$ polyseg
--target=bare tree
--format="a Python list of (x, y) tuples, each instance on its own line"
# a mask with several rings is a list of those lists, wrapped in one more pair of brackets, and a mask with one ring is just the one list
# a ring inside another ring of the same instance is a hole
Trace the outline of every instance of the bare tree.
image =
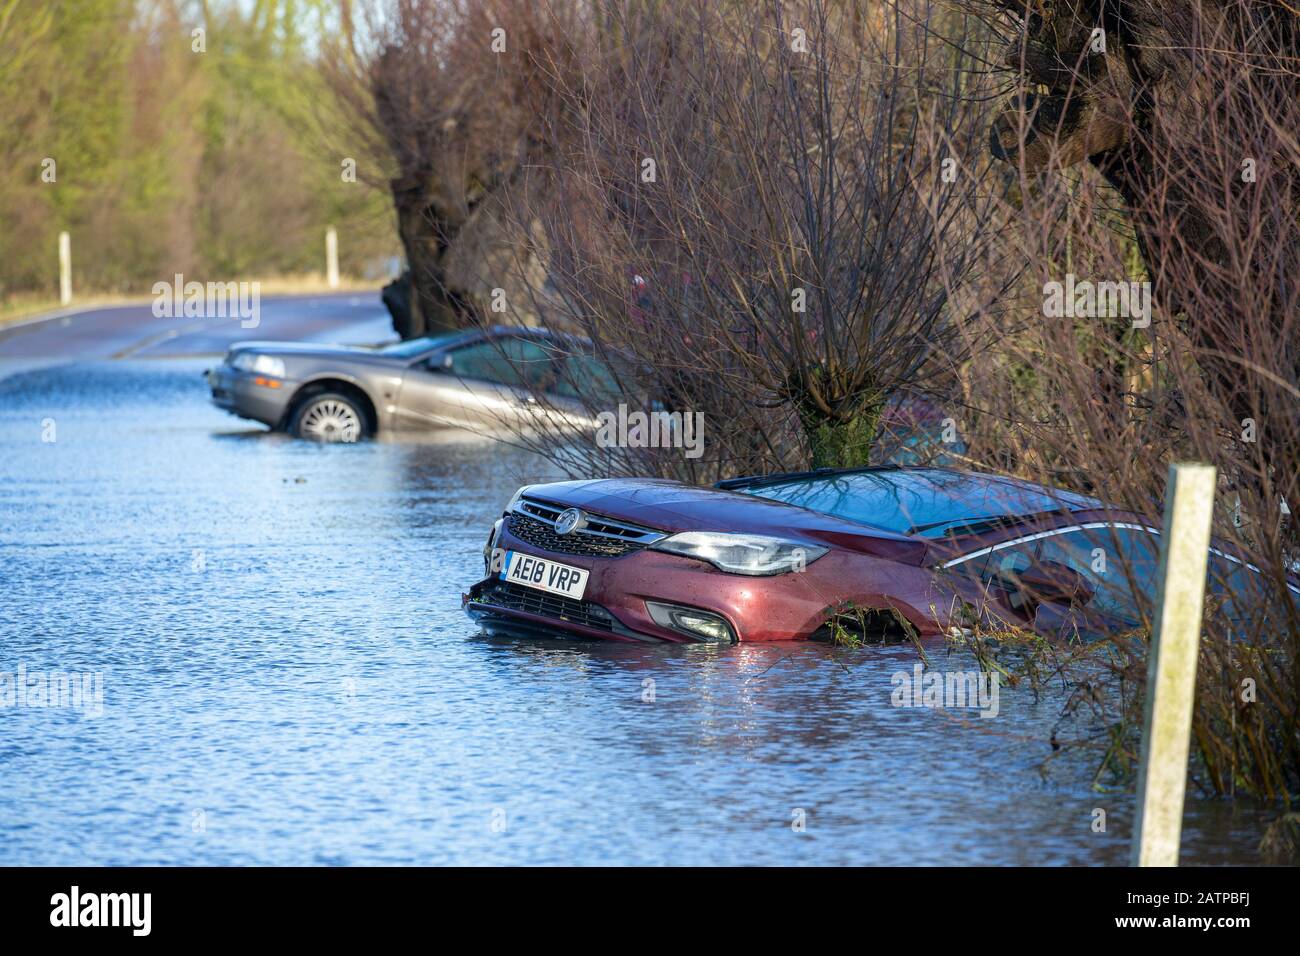
[(540, 58), (563, 61), (574, 3), (521, 0), (387, 0), (368, 9), (358, 24), (351, 3), (341, 4), (342, 35), (328, 56), (330, 83), (351, 120), (356, 141), (364, 146), (367, 161), (360, 171), (390, 188), (411, 276), (410, 315), (400, 333), (409, 338), (435, 330), (464, 326), (481, 317), (485, 304), (448, 274), (448, 255), (473, 215), (515, 176), (545, 143), (539, 136), (547, 109), (548, 88), (535, 71)]
[[(1296, 165), (1300, 85), (1300, 20), (1286, 3), (1227, 0), (1165, 4), (1075, 0), (1040, 10), (1016, 0), (1001, 0), (1014, 30), (1005, 57), (1023, 91), (1014, 95), (990, 132), (993, 151), (1031, 176), (1050, 166), (1069, 167), (1086, 161), (1096, 168), (1124, 199), (1155, 295), (1169, 312), (1183, 315), (1199, 364), (1231, 398), (1234, 418), (1283, 418), (1291, 406), (1261, 408), (1267, 389), (1255, 389), (1241, 364), (1244, 330), (1263, 332), (1280, 346), (1286, 360), (1278, 371), (1291, 382), (1300, 378), (1300, 345), (1295, 334), (1297, 318), (1296, 225), (1300, 207), (1300, 168)], [(1296, 462), (1300, 449), (1273, 445), (1274, 465)]]
[[(903, 391), (945, 387), (973, 341), (956, 330), (966, 313), (985, 306), (969, 296), (967, 279), (992, 256), (988, 162), (982, 139), (987, 123), (956, 94), (964, 81), (963, 58), (931, 36), (929, 4), (872, 5), (772, 1), (758, 4), (608, 2), (597, 5), (601, 31), (580, 72), (547, 71), (563, 107), (551, 129), (553, 163), (532, 173), (549, 184), (518, 215), (542, 226), (547, 260), (565, 325), (620, 356), (626, 398), (647, 397), (674, 411), (705, 414), (709, 448), (699, 461), (643, 449), (600, 449), (573, 459), (573, 445), (564, 445), (563, 458), (580, 470), (655, 471), (697, 481), (739, 471), (866, 464), (885, 400)], [(592, 413), (611, 406), (609, 392), (583, 391)]]
[[(992, 151), (1011, 162), (1017, 199), (1007, 240), (1021, 246), (1035, 282), (1021, 286), (1021, 307), (1040, 318), (977, 364), (984, 405), (974, 455), (1154, 516), (1160, 511), (1165, 469), (1170, 460), (1195, 459), (1215, 462), (1222, 476), (1215, 531), (1227, 545), (1211, 559), (1210, 595), (1194, 724), (1198, 782), (1220, 794), (1242, 787), (1270, 798), (1292, 799), (1300, 784), (1300, 591), (1294, 575), (1300, 550), (1291, 509), (1300, 494), (1300, 226), (1300, 95), (1296, 18), (1283, 4), (1223, 1), (1210, 3), (1080, 3), (1008, 7), (1006, 66), (1019, 89), (992, 129)], [(1130, 728), (1140, 713), (1144, 677), (1142, 641), (1117, 638), (1118, 663), (1134, 692), (1123, 697)], [(1116, 312), (1094, 296), (1101, 283), (1123, 284), (1150, 305)], [(1065, 312), (1047, 306), (1064, 284), (1077, 291)], [(1153, 589), (1134, 580), (1134, 595), (1149, 609)], [(1119, 573), (1137, 577), (1140, 571), (1121, 560)]]

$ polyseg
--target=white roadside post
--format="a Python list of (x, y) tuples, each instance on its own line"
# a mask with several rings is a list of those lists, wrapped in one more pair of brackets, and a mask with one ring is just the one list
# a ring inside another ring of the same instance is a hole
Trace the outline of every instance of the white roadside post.
[(1178, 862), (1198, 652), (1216, 480), (1215, 466), (1202, 464), (1174, 464), (1169, 467), (1159, 569), (1159, 590), (1148, 662), (1147, 689), (1137, 796), (1137, 811), (1131, 851), (1132, 866), (1177, 866)]
[(60, 304), (66, 306), (70, 304), (72, 299), (71, 257), (70, 244), (70, 234), (66, 231), (60, 231), (58, 239), (58, 250), (60, 277)]
[(336, 290), (339, 286), (338, 251), (337, 234), (335, 227), (328, 227), (326, 234), (327, 283), (329, 288)]

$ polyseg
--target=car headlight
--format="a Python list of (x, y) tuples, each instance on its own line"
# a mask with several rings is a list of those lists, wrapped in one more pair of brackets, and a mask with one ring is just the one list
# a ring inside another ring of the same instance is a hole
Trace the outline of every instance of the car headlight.
[(773, 575), (799, 570), (826, 553), (827, 548), (767, 536), (725, 532), (685, 532), (669, 536), (653, 545), (654, 549), (707, 561), (725, 572), (749, 575)]
[(272, 356), (246, 352), (238, 352), (230, 363), (233, 367), (256, 374), (280, 378), (286, 377), (286, 368), (283, 360)]
[(516, 491), (505, 509), (505, 513), (513, 512), (516, 508), (524, 495), (532, 486), (526, 485), (521, 487)]
[(496, 519), (483, 552), (485, 567), (485, 574), (490, 576), (497, 571), (501, 570), (497, 559), (498, 547), (504, 522), (504, 519)]

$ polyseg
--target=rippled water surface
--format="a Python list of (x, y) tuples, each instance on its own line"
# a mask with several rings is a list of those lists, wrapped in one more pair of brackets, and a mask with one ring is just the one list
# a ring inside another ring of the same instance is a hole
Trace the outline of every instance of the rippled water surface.
[[(488, 639), (460, 612), (460, 593), (481, 573), (480, 549), (490, 524), (519, 482), (547, 477), (537, 460), (474, 440), (319, 447), (267, 434), (208, 406), (198, 359), (55, 365), (0, 377), (0, 670), (102, 672), (103, 715), (14, 705), (0, 711), (0, 864), (733, 863), (1051, 863), (1125, 863), (1132, 800), (1091, 790), (1092, 755), (1058, 760), (1040, 772), (1063, 699), (1003, 690), (998, 718), (891, 707), (891, 675), (915, 661), (909, 649), (842, 651), (820, 646), (659, 647)], [(1255, 862), (1260, 821), (1247, 810), (1193, 800), (1187, 812), (1185, 862)], [(1093, 832), (1094, 808), (1107, 811), (1107, 833)]]

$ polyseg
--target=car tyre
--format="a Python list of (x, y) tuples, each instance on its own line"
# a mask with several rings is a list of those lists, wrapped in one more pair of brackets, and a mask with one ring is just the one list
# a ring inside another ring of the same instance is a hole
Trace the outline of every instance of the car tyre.
[(308, 396), (299, 402), (291, 418), (289, 429), (290, 434), (302, 439), (333, 443), (352, 443), (368, 436), (366, 415), (354, 398), (335, 392), (322, 392)]

